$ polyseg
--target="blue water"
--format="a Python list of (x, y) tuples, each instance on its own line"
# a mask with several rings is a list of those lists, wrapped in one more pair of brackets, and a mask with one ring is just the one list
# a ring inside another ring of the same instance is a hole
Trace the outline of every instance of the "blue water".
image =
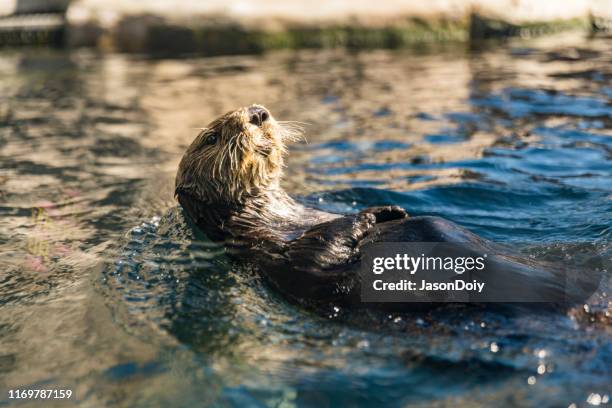
[(289, 303), (263, 283), (251, 267), (232, 263), (221, 248), (188, 224), (171, 194), (177, 162), (199, 128), (224, 111), (255, 102), (266, 105), (277, 119), (306, 122), (307, 142), (291, 146), (285, 188), (304, 202), (329, 211), (352, 212), (373, 205), (398, 204), (413, 215), (432, 214), (446, 217), (489, 239), (513, 244), (529, 255), (568, 262), (597, 256), (609, 271), (612, 218), (612, 46), (605, 39), (561, 38), (509, 44), (485, 50), (377, 51), (358, 53), (305, 51), (274, 53), (263, 56), (155, 61), (119, 55), (98, 56), (84, 52), (5, 52), (0, 62), (0, 264), (0, 390), (3, 404), (9, 402), (5, 389), (41, 386), (74, 390), (73, 403), (95, 406), (315, 406), (562, 406), (607, 403), (612, 391), (612, 338), (610, 334), (609, 273), (587, 303), (567, 312), (528, 311), (507, 315), (489, 309), (454, 305), (433, 311), (386, 314), (372, 311), (355, 313), (331, 305), (327, 314), (316, 314)]

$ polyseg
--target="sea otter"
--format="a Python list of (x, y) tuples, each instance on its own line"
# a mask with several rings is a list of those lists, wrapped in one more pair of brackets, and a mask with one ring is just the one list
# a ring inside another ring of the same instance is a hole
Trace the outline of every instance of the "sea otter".
[(292, 299), (304, 304), (328, 303), (361, 306), (359, 275), (357, 271), (364, 245), (379, 242), (446, 242), (461, 243), (472, 251), (491, 254), (490, 258), (502, 266), (498, 294), (502, 295), (506, 278), (530, 291), (535, 291), (565, 302), (565, 281), (560, 280), (557, 271), (542, 267), (534, 262), (486, 240), (443, 218), (428, 216), (410, 217), (404, 209), (394, 206), (368, 208), (353, 214), (333, 214), (304, 206), (288, 195), (280, 185), (287, 142), (295, 139), (300, 132), (293, 123), (276, 121), (264, 106), (252, 105), (229, 112), (215, 120), (199, 133), (182, 158), (176, 178), (176, 197), (190, 219), (213, 240), (225, 242), (229, 253), (237, 259), (253, 262), (271, 285)]

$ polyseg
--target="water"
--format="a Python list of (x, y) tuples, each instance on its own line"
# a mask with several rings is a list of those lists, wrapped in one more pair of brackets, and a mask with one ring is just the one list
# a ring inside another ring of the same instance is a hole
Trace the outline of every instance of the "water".
[(574, 35), (510, 44), (473, 52), (460, 49), (361, 52), (323, 51), (283, 52), (251, 57), (163, 60), (86, 52), (2, 51), (0, 62), (0, 388), (2, 405), (10, 403), (6, 389), (43, 387), (74, 390), (73, 404), (88, 406), (365, 406), (462, 406), (519, 405), (562, 406), (604, 403), (610, 399), (612, 348), (609, 320), (609, 276), (587, 304), (567, 313), (523, 313), (507, 316), (489, 310), (450, 306), (439, 311), (386, 315), (373, 312), (356, 315), (334, 307), (323, 317), (290, 304), (263, 284), (252, 270), (231, 264), (222, 249), (188, 226), (173, 197), (173, 178), (180, 156), (199, 128), (224, 111), (255, 102), (265, 104), (278, 119), (307, 122), (307, 143), (292, 146), (285, 182), (286, 188), (303, 200), (326, 210), (348, 212), (372, 205), (398, 204), (413, 214), (440, 214), (494, 240), (519, 244), (526, 252), (555, 259), (576, 252), (603, 257), (609, 271), (612, 185), (612, 44), (604, 39), (587, 40)]

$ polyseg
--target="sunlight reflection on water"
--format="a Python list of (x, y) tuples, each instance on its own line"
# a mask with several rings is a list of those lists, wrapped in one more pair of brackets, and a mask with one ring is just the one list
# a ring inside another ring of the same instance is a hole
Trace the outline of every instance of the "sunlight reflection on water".
[[(475, 52), (461, 50), (429, 52), (375, 51), (356, 53), (329, 51), (278, 52), (257, 57), (224, 57), (205, 59), (153, 60), (117, 55), (98, 56), (85, 52), (4, 52), (0, 64), (0, 132), (3, 165), (0, 171), (0, 260), (4, 269), (1, 276), (0, 375), (12, 389), (37, 384), (74, 389), (79, 402), (144, 406), (189, 406), (193, 404), (333, 406), (338, 404), (399, 406), (435, 402), (456, 406), (487, 405), (490, 400), (519, 405), (579, 405), (608, 398), (612, 352), (608, 326), (608, 280), (586, 308), (564, 315), (505, 315), (453, 306), (443, 311), (400, 315), (361, 314), (330, 308), (328, 320), (290, 305), (266, 287), (251, 270), (233, 268), (220, 249), (187, 225), (173, 198), (173, 176), (181, 155), (200, 127), (227, 110), (255, 102), (265, 104), (278, 119), (307, 122), (307, 143), (292, 146), (285, 186), (305, 201), (328, 210), (346, 212), (373, 205), (398, 204), (414, 214), (440, 214), (494, 240), (527, 243), (531, 253), (543, 256), (580, 248), (584, 244), (609, 260), (612, 104), (610, 99), (612, 51), (609, 42), (570, 37), (516, 44)], [(561, 58), (566, 49), (589, 50), (584, 59), (571, 61)]]

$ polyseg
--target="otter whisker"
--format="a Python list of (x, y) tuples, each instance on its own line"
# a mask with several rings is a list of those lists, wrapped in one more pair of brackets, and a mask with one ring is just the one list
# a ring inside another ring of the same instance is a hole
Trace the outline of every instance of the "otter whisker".
[(277, 121), (283, 138), (290, 141), (298, 141), (302, 140), (306, 141), (304, 136), (305, 130), (304, 128), (307, 124), (301, 122), (289, 121)]
[(232, 145), (228, 151), (230, 163), (230, 168), (234, 171), (237, 167), (238, 160), (237, 155), (237, 149), (236, 145)]
[(303, 124), (298, 123), (294, 122), (277, 122), (282, 128), (294, 130), (302, 132), (304, 131), (305, 125)]
[(222, 153), (215, 157), (213, 165), (213, 175), (217, 174), (219, 179), (223, 178), (222, 177), (222, 170), (223, 164), (225, 160), (225, 154)]
[(230, 168), (234, 170), (238, 167), (238, 152), (239, 144), (238, 139), (240, 135), (239, 134), (233, 136), (228, 143), (228, 153), (230, 161)]
[(303, 127), (310, 126), (311, 124), (307, 122), (295, 121), (281, 121), (277, 120), (276, 122), (281, 124), (290, 125), (297, 125), (303, 128)]
[(224, 150), (224, 161), (226, 158), (229, 162), (229, 167), (232, 171), (234, 170), (236, 166), (235, 159), (233, 151), (234, 151), (234, 143), (235, 137), (232, 137), (226, 146)]
[(238, 142), (240, 134), (234, 134), (228, 141), (225, 146), (224, 155), (228, 156), (230, 169), (233, 171), (237, 168), (238, 158), (236, 152)]

